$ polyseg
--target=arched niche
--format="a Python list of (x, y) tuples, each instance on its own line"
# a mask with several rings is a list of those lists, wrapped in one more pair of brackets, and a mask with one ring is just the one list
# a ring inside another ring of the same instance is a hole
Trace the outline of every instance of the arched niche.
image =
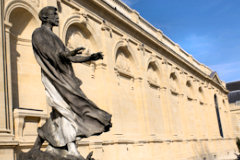
[(38, 18), (38, 13), (31, 4), (25, 1), (11, 1), (7, 3), (6, 4), (5, 9), (4, 13), (5, 12), (4, 16), (5, 22), (9, 23), (10, 21), (10, 16), (13, 12), (16, 9), (20, 9), (20, 8), (24, 9), (30, 13), (31, 13), (35, 20), (39, 19)]
[(127, 48), (127, 47), (122, 46), (124, 47), (120, 47), (117, 49), (115, 61), (116, 68), (117, 68), (119, 72), (124, 73), (130, 76), (133, 75), (135, 70), (134, 69), (134, 62), (133, 58), (131, 54)]
[(160, 72), (158, 64), (156, 61), (150, 61), (147, 68), (147, 72), (146, 76), (147, 82), (148, 83), (146, 88), (145, 89), (145, 96), (147, 104), (147, 108), (145, 116), (146, 122), (148, 127), (149, 135), (156, 135), (160, 136), (160, 137), (164, 135), (164, 128), (163, 113), (162, 100), (160, 96), (160, 92), (161, 80)]
[[(82, 56), (88, 56), (93, 53), (99, 51), (99, 48), (94, 35), (95, 34), (93, 30), (88, 23), (88, 22), (84, 21), (83, 17), (79, 15), (75, 15), (75, 16), (69, 18), (64, 25), (63, 30), (63, 36), (62, 34), (66, 47), (70, 50), (74, 50), (75, 48), (82, 47), (86, 48), (84, 51)], [(83, 82), (81, 86), (81, 88), (88, 97), (94, 101), (97, 101), (98, 96), (94, 96), (96, 91), (94, 87), (95, 85), (96, 87), (96, 81), (94, 81), (95, 75), (95, 61), (90, 61), (92, 62), (82, 63), (73, 63), (73, 65), (74, 71), (77, 77)], [(88, 86), (93, 86), (91, 87)]]
[[(116, 82), (114, 87), (112, 103), (114, 104), (112, 109), (114, 117), (113, 118), (113, 123), (115, 123), (115, 126), (113, 126), (113, 133), (118, 134), (134, 135), (139, 135), (141, 132), (143, 126), (141, 125), (139, 117), (139, 111), (135, 108), (137, 108), (136, 95), (135, 91), (134, 84), (136, 73), (136, 60), (133, 54), (135, 53), (133, 51), (125, 41), (121, 41), (117, 43), (117, 44), (114, 50), (112, 56), (113, 54), (112, 61), (114, 66)], [(127, 121), (129, 123), (124, 123)]]
[(172, 71), (169, 76), (169, 79), (170, 89), (172, 93), (177, 95), (177, 93), (178, 95), (180, 91), (179, 86), (180, 82), (179, 77), (177, 71)]
[(73, 14), (75, 15), (71, 15), (65, 22), (62, 29), (62, 36), (64, 40), (66, 46), (71, 50), (81, 46), (86, 48), (85, 53), (87, 54), (99, 51), (99, 49), (101, 45), (101, 41), (97, 40), (95, 35), (96, 35), (94, 28), (92, 28), (87, 19), (79, 14)]
[[(9, 37), (9, 41), (6, 41), (6, 46), (7, 50), (7, 54), (10, 54), (11, 64), (10, 63), (11, 69), (11, 81), (12, 95), (12, 104), (14, 108), (27, 108), (43, 110), (43, 106), (46, 106), (45, 96), (44, 89), (41, 83), (41, 77), (40, 68), (35, 59), (33, 52), (31, 41), (31, 37), (33, 32), (36, 28), (40, 26), (39, 22), (36, 18), (36, 12), (30, 7), (27, 4), (18, 2), (20, 3), (14, 3), (10, 6), (6, 7), (8, 8), (6, 15), (6, 20), (11, 26), (6, 34)], [(33, 97), (38, 97), (35, 99), (31, 98)]]
[(185, 86), (186, 90), (186, 94), (188, 98), (193, 99), (194, 97), (193, 98), (194, 94), (194, 88), (192, 80), (187, 80)]
[[(199, 101), (197, 105), (198, 105), (198, 112), (196, 114), (202, 113), (200, 114), (202, 115), (207, 115), (209, 111), (206, 107), (205, 107), (207, 103), (206, 104), (205, 97), (205, 92), (204, 94), (205, 90), (201, 83), (196, 89), (196, 97), (198, 100)], [(199, 126), (199, 132), (203, 137), (207, 136), (208, 132), (208, 126), (207, 128), (208, 123), (207, 119), (203, 116), (200, 116), (200, 121), (197, 121), (195, 119), (195, 115), (193, 119), (193, 120), (190, 121), (196, 121), (195, 123)]]
[(86, 23), (72, 23), (68, 28), (66, 33), (65, 42), (66, 46), (71, 50), (75, 49), (76, 48), (81, 46), (86, 48), (86, 52), (89, 54), (95, 52), (96, 52), (96, 48), (97, 48), (95, 39), (94, 39), (92, 34), (88, 29), (86, 26)]
[(198, 86), (198, 91), (199, 95), (198, 93), (199, 97), (200, 103), (202, 106), (205, 102), (205, 94), (204, 90), (202, 86), (200, 86), (199, 88)]
[(19, 38), (25, 40), (31, 40), (31, 36), (35, 28), (36, 29), (38, 27), (38, 23), (36, 19), (34, 18), (32, 14), (25, 9), (23, 8), (15, 8), (10, 15), (9, 21), (12, 25), (11, 30), (10, 28), (11, 35), (15, 37), (15, 38)]
[(223, 107), (226, 109), (226, 102), (224, 98), (222, 100)]
[[(185, 107), (184, 107), (186, 115), (187, 115), (186, 118), (189, 123), (186, 124), (186, 129), (188, 134), (188, 138), (194, 138), (192, 137), (196, 136), (196, 131), (195, 126), (199, 124), (198, 123), (195, 118), (197, 113), (196, 110), (196, 104), (197, 106), (199, 105), (194, 102), (196, 102), (194, 98), (193, 86), (193, 82), (191, 78), (187, 78), (189, 79), (185, 82), (185, 88), (186, 100)], [(203, 125), (199, 125), (200, 128)]]
[(180, 81), (178, 71), (177, 69), (174, 69), (170, 72), (169, 77), (169, 84), (171, 95), (167, 98), (169, 98), (170, 106), (169, 106), (171, 109), (171, 119), (172, 123), (173, 135), (175, 137), (181, 136), (183, 133), (183, 120), (180, 113), (181, 111), (181, 104), (180, 104), (182, 100), (182, 95), (180, 92)]
[(147, 71), (147, 80), (150, 85), (154, 86), (159, 88), (160, 86), (160, 71), (157, 63), (158, 62), (152, 61), (148, 64)]
[(133, 49), (130, 47), (129, 42), (125, 40), (118, 41), (113, 51), (113, 55), (112, 59), (114, 63), (113, 65), (115, 66), (114, 68), (117, 74), (123, 76), (125, 75), (126, 77), (133, 78), (133, 80), (135, 76), (136, 76), (138, 68), (138, 64), (136, 56), (134, 53)]

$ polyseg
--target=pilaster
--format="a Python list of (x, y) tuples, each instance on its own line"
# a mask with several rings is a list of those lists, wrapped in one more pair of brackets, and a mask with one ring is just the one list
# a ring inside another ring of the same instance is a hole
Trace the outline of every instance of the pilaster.
[(0, 133), (5, 132), (6, 128), (6, 117), (5, 94), (5, 88), (4, 71), (4, 35), (3, 37), (4, 33), (3, 18), (3, 1), (1, 1), (0, 4), (0, 17), (0, 39), (1, 37), (0, 44), (0, 118), (1, 116), (0, 123)]
[(12, 108), (12, 88), (11, 65), (11, 57), (10, 40), (10, 28), (12, 27), (11, 23), (7, 22), (4, 22), (4, 27), (5, 33), (4, 31), (5, 43), (5, 47), (3, 52), (4, 72), (4, 78), (5, 84), (4, 82), (5, 90), (5, 103), (6, 121), (6, 127), (10, 132), (11, 134), (13, 131), (13, 125)]
[(12, 124), (12, 116), (11, 101), (11, 97), (9, 91), (10, 91), (12, 86), (8, 85), (11, 79), (12, 78), (7, 76), (9, 76), (8, 72), (12, 70), (9, 69), (10, 65), (10, 57), (6, 52), (6, 41), (9, 41), (9, 37), (5, 36), (8, 34), (4, 31), (9, 31), (10, 25), (4, 25), (4, 17), (3, 13), (4, 9), (3, 10), (4, 5), (4, 1), (1, 1), (0, 4), (0, 52), (0, 135), (4, 135), (8, 136), (12, 134), (13, 125)]
[[(108, 82), (112, 80), (112, 76), (108, 73), (110, 73), (109, 62), (109, 46), (107, 45), (110, 39), (111, 41), (112, 37), (112, 30), (104, 21), (101, 27), (101, 36), (103, 41), (100, 50), (104, 56), (104, 59), (102, 60), (96, 61), (96, 75), (97, 81), (99, 81), (101, 88), (99, 88), (99, 91), (101, 91), (101, 95), (98, 96), (101, 98), (100, 103), (104, 108), (103, 109), (107, 111), (111, 114), (113, 114), (110, 107), (111, 105), (111, 101), (113, 94), (111, 93), (112, 87), (113, 89), (112, 83), (110, 83)], [(107, 99), (105, 98), (108, 97)]]

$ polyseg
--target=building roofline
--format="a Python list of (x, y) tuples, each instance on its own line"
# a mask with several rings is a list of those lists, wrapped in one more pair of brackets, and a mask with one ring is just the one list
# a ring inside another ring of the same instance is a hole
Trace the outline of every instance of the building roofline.
[[(179, 45), (175, 43), (169, 38), (165, 35), (164, 35), (162, 31), (156, 28), (148, 22), (142, 17), (140, 16), (138, 12), (132, 9), (120, 0), (91, 0), (91, 2), (93, 2), (98, 5), (102, 6), (103, 4), (104, 3), (112, 9), (107, 11), (112, 13), (115, 18), (116, 16), (119, 20), (124, 22), (122, 18), (123, 18), (127, 19), (129, 23), (126, 22), (127, 25), (133, 28), (144, 36), (146, 37), (146, 35), (142, 31), (148, 35), (147, 38), (168, 52), (172, 56), (189, 67), (194, 71), (203, 76), (206, 81), (209, 82), (209, 81), (214, 85), (219, 87), (223, 92), (228, 93), (228, 91), (223, 84), (223, 83), (220, 84), (214, 81), (213, 80), (209, 75), (213, 72), (210, 68), (199, 62), (195, 59), (188, 53), (182, 49)], [(70, 1), (72, 2), (75, 1), (75, 3), (79, 3), (75, 0)], [(67, 0), (61, 0), (63, 1), (70, 2)], [(123, 16), (124, 17), (119, 16), (119, 14)]]

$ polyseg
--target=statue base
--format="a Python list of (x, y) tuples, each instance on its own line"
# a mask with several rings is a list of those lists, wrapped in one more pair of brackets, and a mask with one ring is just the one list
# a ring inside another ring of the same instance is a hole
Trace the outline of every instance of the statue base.
[(33, 149), (31, 150), (30, 151), (26, 153), (22, 152), (19, 155), (19, 160), (94, 160), (94, 159), (90, 157), (92, 156), (93, 152), (90, 152), (86, 159), (82, 157), (76, 157), (72, 156), (62, 157), (58, 155), (49, 153), (50, 152), (44, 152), (40, 150), (36, 149)]

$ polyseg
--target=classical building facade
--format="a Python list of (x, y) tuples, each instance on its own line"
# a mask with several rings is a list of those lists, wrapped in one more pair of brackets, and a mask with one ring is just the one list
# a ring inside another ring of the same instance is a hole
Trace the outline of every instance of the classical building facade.
[(7, 160), (17, 160), (19, 151), (26, 151), (31, 148), (37, 134), (36, 129), (43, 124), (51, 111), (51, 107), (47, 106), (44, 88), (41, 82), (40, 69), (34, 57), (31, 42), (31, 35), (34, 29), (41, 25), (37, 13), (45, 6), (51, 5), (58, 8), (60, 24), (54, 31), (70, 49), (80, 46), (87, 47), (85, 55), (98, 51), (102, 51), (104, 55), (104, 60), (95, 62), (82, 64), (74, 64), (75, 73), (83, 82), (81, 87), (88, 97), (92, 100), (101, 108), (112, 114), (113, 126), (110, 132), (102, 134), (101, 136), (88, 138), (78, 142), (79, 150), (84, 156), (90, 151), (94, 151), (94, 157), (98, 160), (128, 160), (132, 159), (147, 160), (184, 160), (231, 159), (237, 151), (234, 138), (227, 94), (226, 86), (211, 69), (195, 60), (191, 55), (187, 53), (178, 45), (172, 41), (159, 30), (155, 28), (145, 20), (136, 12), (118, 0), (5, 0), (1, 0), (0, 35), (1, 40), (0, 51), (0, 159)]
[(232, 119), (232, 123), (233, 127), (234, 136), (240, 138), (240, 81), (233, 81), (235, 82), (230, 82), (226, 84), (227, 89), (230, 91), (228, 95), (229, 102), (231, 115)]

